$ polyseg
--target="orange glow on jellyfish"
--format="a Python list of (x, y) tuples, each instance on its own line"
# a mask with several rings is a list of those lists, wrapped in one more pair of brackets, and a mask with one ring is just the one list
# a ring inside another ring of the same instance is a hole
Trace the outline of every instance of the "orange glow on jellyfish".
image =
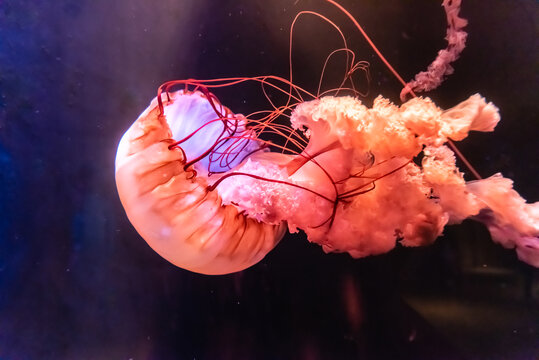
[[(345, 37), (337, 25), (321, 14), (305, 11), (298, 14), (291, 27), (291, 40), (295, 23), (300, 16), (318, 16), (340, 34), (344, 46), (329, 54), (346, 53), (346, 68), (339, 88), (312, 93), (293, 83), (292, 63), (289, 78), (269, 76), (170, 81), (160, 86), (157, 96), (124, 135), (119, 145), (116, 160), (116, 180), (121, 201), (132, 224), (153, 249), (175, 265), (198, 273), (221, 274), (239, 271), (257, 263), (279, 242), (286, 230), (305, 232), (309, 240), (320, 245), (327, 252), (346, 252), (356, 258), (384, 253), (394, 248), (398, 242), (405, 246), (428, 245), (443, 233), (444, 226), (472, 218), (485, 223), (495, 241), (508, 248), (515, 248), (520, 259), (539, 268), (539, 203), (529, 204), (512, 189), (512, 181), (499, 175), (467, 182), (456, 165), (454, 141), (463, 140), (470, 131), (493, 131), (500, 119), (497, 107), (477, 94), (447, 110), (440, 109), (428, 98), (416, 97), (414, 91), (429, 91), (451, 73), (450, 63), (457, 59), (465, 44), (464, 20), (458, 17), (459, 0), (443, 1), (448, 21), (448, 49), (441, 51), (429, 69), (407, 84), (381, 54), (353, 16), (333, 0), (325, 0), (344, 12), (353, 22), (378, 55), (403, 85), (402, 98), (413, 97), (399, 106), (379, 95), (370, 109), (359, 100), (360, 94), (350, 76), (357, 71), (368, 71), (368, 64), (355, 60), (354, 52), (348, 48)], [(244, 116), (233, 112), (220, 102), (213, 91), (248, 82), (260, 83), (271, 108)], [(269, 92), (284, 94), (285, 99), (280, 105), (272, 101)], [(266, 140), (269, 133), (283, 142)], [(422, 157), (420, 165), (413, 162), (418, 156)]]

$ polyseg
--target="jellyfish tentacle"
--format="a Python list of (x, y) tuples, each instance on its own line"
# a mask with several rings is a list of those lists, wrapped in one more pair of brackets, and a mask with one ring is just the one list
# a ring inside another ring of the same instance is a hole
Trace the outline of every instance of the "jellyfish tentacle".
[[(516, 246), (520, 257), (532, 265), (536, 263), (537, 229), (539, 221), (531, 210), (522, 210), (520, 217), (528, 228), (521, 226), (510, 226), (507, 213), (493, 203), (492, 182), (480, 182), (468, 189), (453, 161), (443, 160), (454, 155), (445, 144), (449, 137), (460, 141), (471, 131), (492, 131), (499, 120), (498, 109), (478, 95), (474, 95), (454, 108), (444, 111), (435, 106), (430, 99), (415, 98), (399, 107), (380, 97), (376, 99), (372, 108), (368, 108), (352, 97), (327, 97), (300, 104), (294, 110), (291, 117), (292, 127), (296, 129), (307, 127), (310, 141), (301, 153), (272, 163), (269, 155), (254, 156), (241, 164), (236, 171), (240, 174), (223, 177), (218, 184), (224, 200), (232, 203), (251, 217), (271, 223), (286, 221), (291, 230), (302, 229), (307, 235), (309, 240), (319, 244), (328, 252), (347, 252), (356, 258), (390, 251), (398, 241), (405, 246), (416, 246), (430, 244), (441, 234), (445, 225), (482, 214), (477, 219), (486, 223), (496, 241)], [(424, 157), (421, 165), (413, 163), (413, 159), (423, 151)], [(526, 209), (519, 199), (514, 207)]]
[(402, 90), (400, 95), (401, 101), (405, 101), (406, 97), (411, 94), (415, 97), (414, 92), (424, 92), (436, 89), (443, 81), (446, 77), (454, 72), (451, 63), (457, 60), (464, 49), (466, 45), (467, 32), (462, 29), (467, 25), (467, 20), (459, 17), (461, 0), (443, 0), (442, 5), (446, 13), (447, 23), (447, 32), (446, 39), (448, 43), (446, 48), (439, 51), (437, 57), (428, 67), (426, 71), (422, 71), (416, 74), (415, 78), (406, 84)]
[[(369, 45), (384, 64), (401, 84), (403, 88), (400, 96), (403, 103), (409, 93), (415, 99), (417, 96), (414, 90), (420, 89), (431, 90), (440, 85), (444, 76), (451, 74), (453, 70), (449, 64), (457, 59), (464, 48), (467, 34), (462, 28), (466, 26), (468, 20), (458, 17), (458, 13), (460, 9), (461, 0), (443, 0), (443, 6), (447, 16), (448, 24), (447, 34), (448, 46), (448, 50), (441, 50), (439, 55), (426, 72), (420, 72), (415, 80), (407, 83), (391, 64), (383, 55), (354, 16), (341, 5), (334, 0), (325, 0), (329, 3), (335, 6), (349, 18), (360, 32)], [(482, 178), (475, 168), (459, 150), (455, 143), (450, 139), (446, 139), (449, 145), (472, 174), (478, 180)]]
[[(360, 32), (369, 45), (384, 64), (390, 71), (399, 81), (406, 88), (407, 84), (404, 80), (391, 64), (384, 56), (371, 39), (363, 28), (352, 14), (341, 5), (337, 2), (333, 0), (324, 0), (336, 7), (351, 20), (354, 25)], [(414, 92), (410, 90), (410, 92), (414, 97), (416, 96)]]

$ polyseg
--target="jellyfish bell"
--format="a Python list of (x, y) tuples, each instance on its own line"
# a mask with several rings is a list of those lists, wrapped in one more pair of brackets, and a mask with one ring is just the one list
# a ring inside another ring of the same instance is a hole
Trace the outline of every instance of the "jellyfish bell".
[[(454, 142), (467, 138), (470, 131), (493, 131), (500, 119), (498, 108), (477, 93), (450, 109), (443, 110), (428, 98), (416, 97), (414, 91), (425, 91), (450, 73), (449, 63), (459, 56), (455, 54), (434, 60), (438, 64), (408, 84), (403, 81), (403, 97), (414, 96), (399, 106), (379, 95), (369, 108), (356, 96), (337, 96), (341, 87), (331, 95), (312, 94), (292, 83), (292, 69), (289, 80), (273, 76), (201, 80), (182, 80), (169, 82), (160, 87), (157, 96), (124, 135), (119, 144), (116, 161), (116, 180), (121, 200), (129, 219), (140, 234), (156, 252), (179, 267), (204, 274), (222, 274), (242, 270), (260, 261), (280, 240), (286, 230), (305, 232), (309, 240), (320, 245), (327, 252), (346, 252), (356, 258), (384, 253), (394, 248), (398, 242), (405, 246), (428, 245), (441, 235), (445, 226), (471, 218), (485, 223), (495, 241), (508, 248), (515, 248), (519, 259), (539, 268), (539, 203), (529, 204), (512, 188), (512, 181), (499, 175), (467, 182), (456, 164)], [(288, 96), (283, 106), (270, 102), (272, 110), (243, 116), (234, 113), (220, 102), (211, 90), (245, 82), (261, 83), (265, 94), (269, 87)], [(452, 36), (465, 41), (460, 31), (465, 24), (455, 11), (461, 1), (444, 1)], [(268, 132), (281, 137), (285, 142), (281, 145), (263, 138)], [(326, 0), (342, 9), (363, 32), (356, 20), (333, 0)], [(352, 62), (347, 66), (345, 78), (358, 66)], [(287, 118), (288, 124), (278, 124), (276, 118)], [(173, 91), (180, 84), (185, 89)], [(423, 158), (419, 164), (413, 160)]]
[[(116, 156), (116, 181), (120, 198), (129, 219), (138, 232), (157, 253), (178, 267), (205, 274), (221, 274), (239, 271), (260, 261), (278, 242), (284, 234), (285, 227), (281, 224), (273, 225), (259, 222), (242, 214), (233, 206), (223, 204), (217, 192), (208, 190), (207, 171), (219, 171), (235, 163), (213, 164), (205, 152), (219, 143), (219, 137), (228, 132), (239, 133), (245, 130), (241, 117), (236, 117), (226, 109), (224, 116), (219, 121), (215, 111), (210, 111), (208, 102), (201, 93), (180, 91), (170, 94), (162, 113), (156, 98), (127, 131), (121, 139)], [(184, 126), (188, 128), (192, 137), (186, 140), (183, 148), (174, 146), (174, 139), (183, 139), (187, 137)], [(246, 144), (240, 151), (250, 151), (252, 144)], [(197, 164), (188, 165), (193, 158), (198, 159)], [(205, 136), (197, 137), (199, 127)]]

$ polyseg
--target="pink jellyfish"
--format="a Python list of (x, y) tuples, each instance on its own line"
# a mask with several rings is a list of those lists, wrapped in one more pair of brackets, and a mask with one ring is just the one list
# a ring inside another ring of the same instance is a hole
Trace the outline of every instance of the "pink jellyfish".
[[(304, 231), (310, 241), (321, 245), (325, 252), (346, 252), (356, 258), (384, 253), (394, 248), (397, 242), (407, 246), (428, 245), (443, 233), (444, 226), (472, 218), (485, 223), (495, 241), (508, 248), (516, 248), (519, 259), (539, 268), (539, 203), (529, 204), (512, 188), (512, 181), (499, 175), (467, 182), (456, 165), (454, 141), (461, 141), (472, 131), (493, 131), (500, 118), (496, 106), (477, 94), (449, 109), (440, 109), (428, 98), (415, 97), (414, 91), (427, 91), (437, 86), (452, 71), (450, 65), (464, 48), (466, 21), (458, 17), (460, 0), (445, 0), (443, 4), (448, 18), (448, 48), (441, 51), (431, 66), (407, 84), (384, 58), (352, 15), (333, 0), (326, 0), (344, 12), (354, 23), (382, 60), (403, 84), (402, 98), (412, 95), (411, 99), (399, 106), (379, 95), (370, 109), (363, 105), (351, 80), (351, 74), (359, 70), (368, 71), (366, 62), (357, 62), (340, 29), (327, 18), (317, 13), (305, 11), (296, 16), (307, 14), (319, 16), (340, 32), (344, 46), (334, 52), (346, 52), (347, 66), (341, 87), (315, 95), (293, 83), (292, 68), (288, 79), (272, 76), (170, 81), (160, 86), (157, 96), (124, 135), (119, 144), (116, 160), (116, 180), (120, 198), (130, 221), (139, 233), (158, 254), (179, 267), (204, 274), (224, 274), (239, 271), (255, 264), (274, 248), (286, 231)], [(234, 113), (220, 102), (211, 90), (245, 82), (259, 82), (271, 105), (271, 110), (244, 115)], [(284, 104), (275, 104), (268, 95), (269, 90), (287, 95)], [(283, 145), (265, 139), (268, 133), (283, 140)], [(420, 165), (412, 160), (422, 155)], [(277, 120), (287, 118), (286, 125)], [(351, 95), (337, 96), (346, 91)]]

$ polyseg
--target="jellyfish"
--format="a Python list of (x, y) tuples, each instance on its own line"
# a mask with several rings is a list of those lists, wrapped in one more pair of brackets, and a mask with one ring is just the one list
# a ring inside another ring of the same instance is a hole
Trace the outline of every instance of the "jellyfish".
[[(429, 98), (416, 96), (415, 91), (427, 91), (438, 85), (451, 72), (449, 63), (457, 58), (464, 45), (462, 31), (466, 21), (457, 17), (460, 1), (443, 1), (448, 18), (448, 50), (452, 55), (442, 51), (427, 71), (407, 84), (384, 58), (352, 15), (333, 0), (326, 0), (348, 16), (403, 85), (402, 99), (412, 94), (412, 98), (398, 106), (380, 94), (370, 108), (363, 104), (351, 76), (356, 71), (368, 72), (367, 63), (356, 60), (338, 26), (322, 14), (306, 11), (299, 13), (292, 24), (292, 30), (299, 16), (312, 15), (322, 18), (341, 34), (343, 47), (331, 53), (344, 52), (348, 60), (340, 88), (313, 93), (294, 84), (291, 63), (289, 79), (274, 75), (200, 80), (193, 79), (169, 81), (160, 86), (156, 97), (121, 138), (116, 157), (116, 182), (120, 198), (129, 219), (137, 231), (157, 253), (178, 267), (204, 274), (227, 274), (245, 269), (257, 263), (276, 246), (286, 232), (303, 231), (311, 242), (319, 244), (325, 252), (345, 252), (356, 258), (389, 252), (399, 243), (405, 246), (429, 245), (441, 235), (446, 224), (458, 224), (468, 217), (486, 224), (494, 241), (507, 248), (514, 248), (522, 261), (539, 268), (539, 202), (530, 205), (513, 189), (511, 180), (499, 174), (467, 182), (456, 164), (456, 156), (461, 156), (454, 143), (463, 139), (472, 131), (492, 132), (500, 119), (498, 108), (477, 93), (449, 109), (441, 109)], [(259, 83), (272, 108), (246, 115), (235, 113), (220, 102), (213, 91), (248, 82)], [(278, 105), (268, 94), (269, 90), (284, 94), (285, 101)], [(456, 48), (450, 35), (456, 33), (462, 46)]]

